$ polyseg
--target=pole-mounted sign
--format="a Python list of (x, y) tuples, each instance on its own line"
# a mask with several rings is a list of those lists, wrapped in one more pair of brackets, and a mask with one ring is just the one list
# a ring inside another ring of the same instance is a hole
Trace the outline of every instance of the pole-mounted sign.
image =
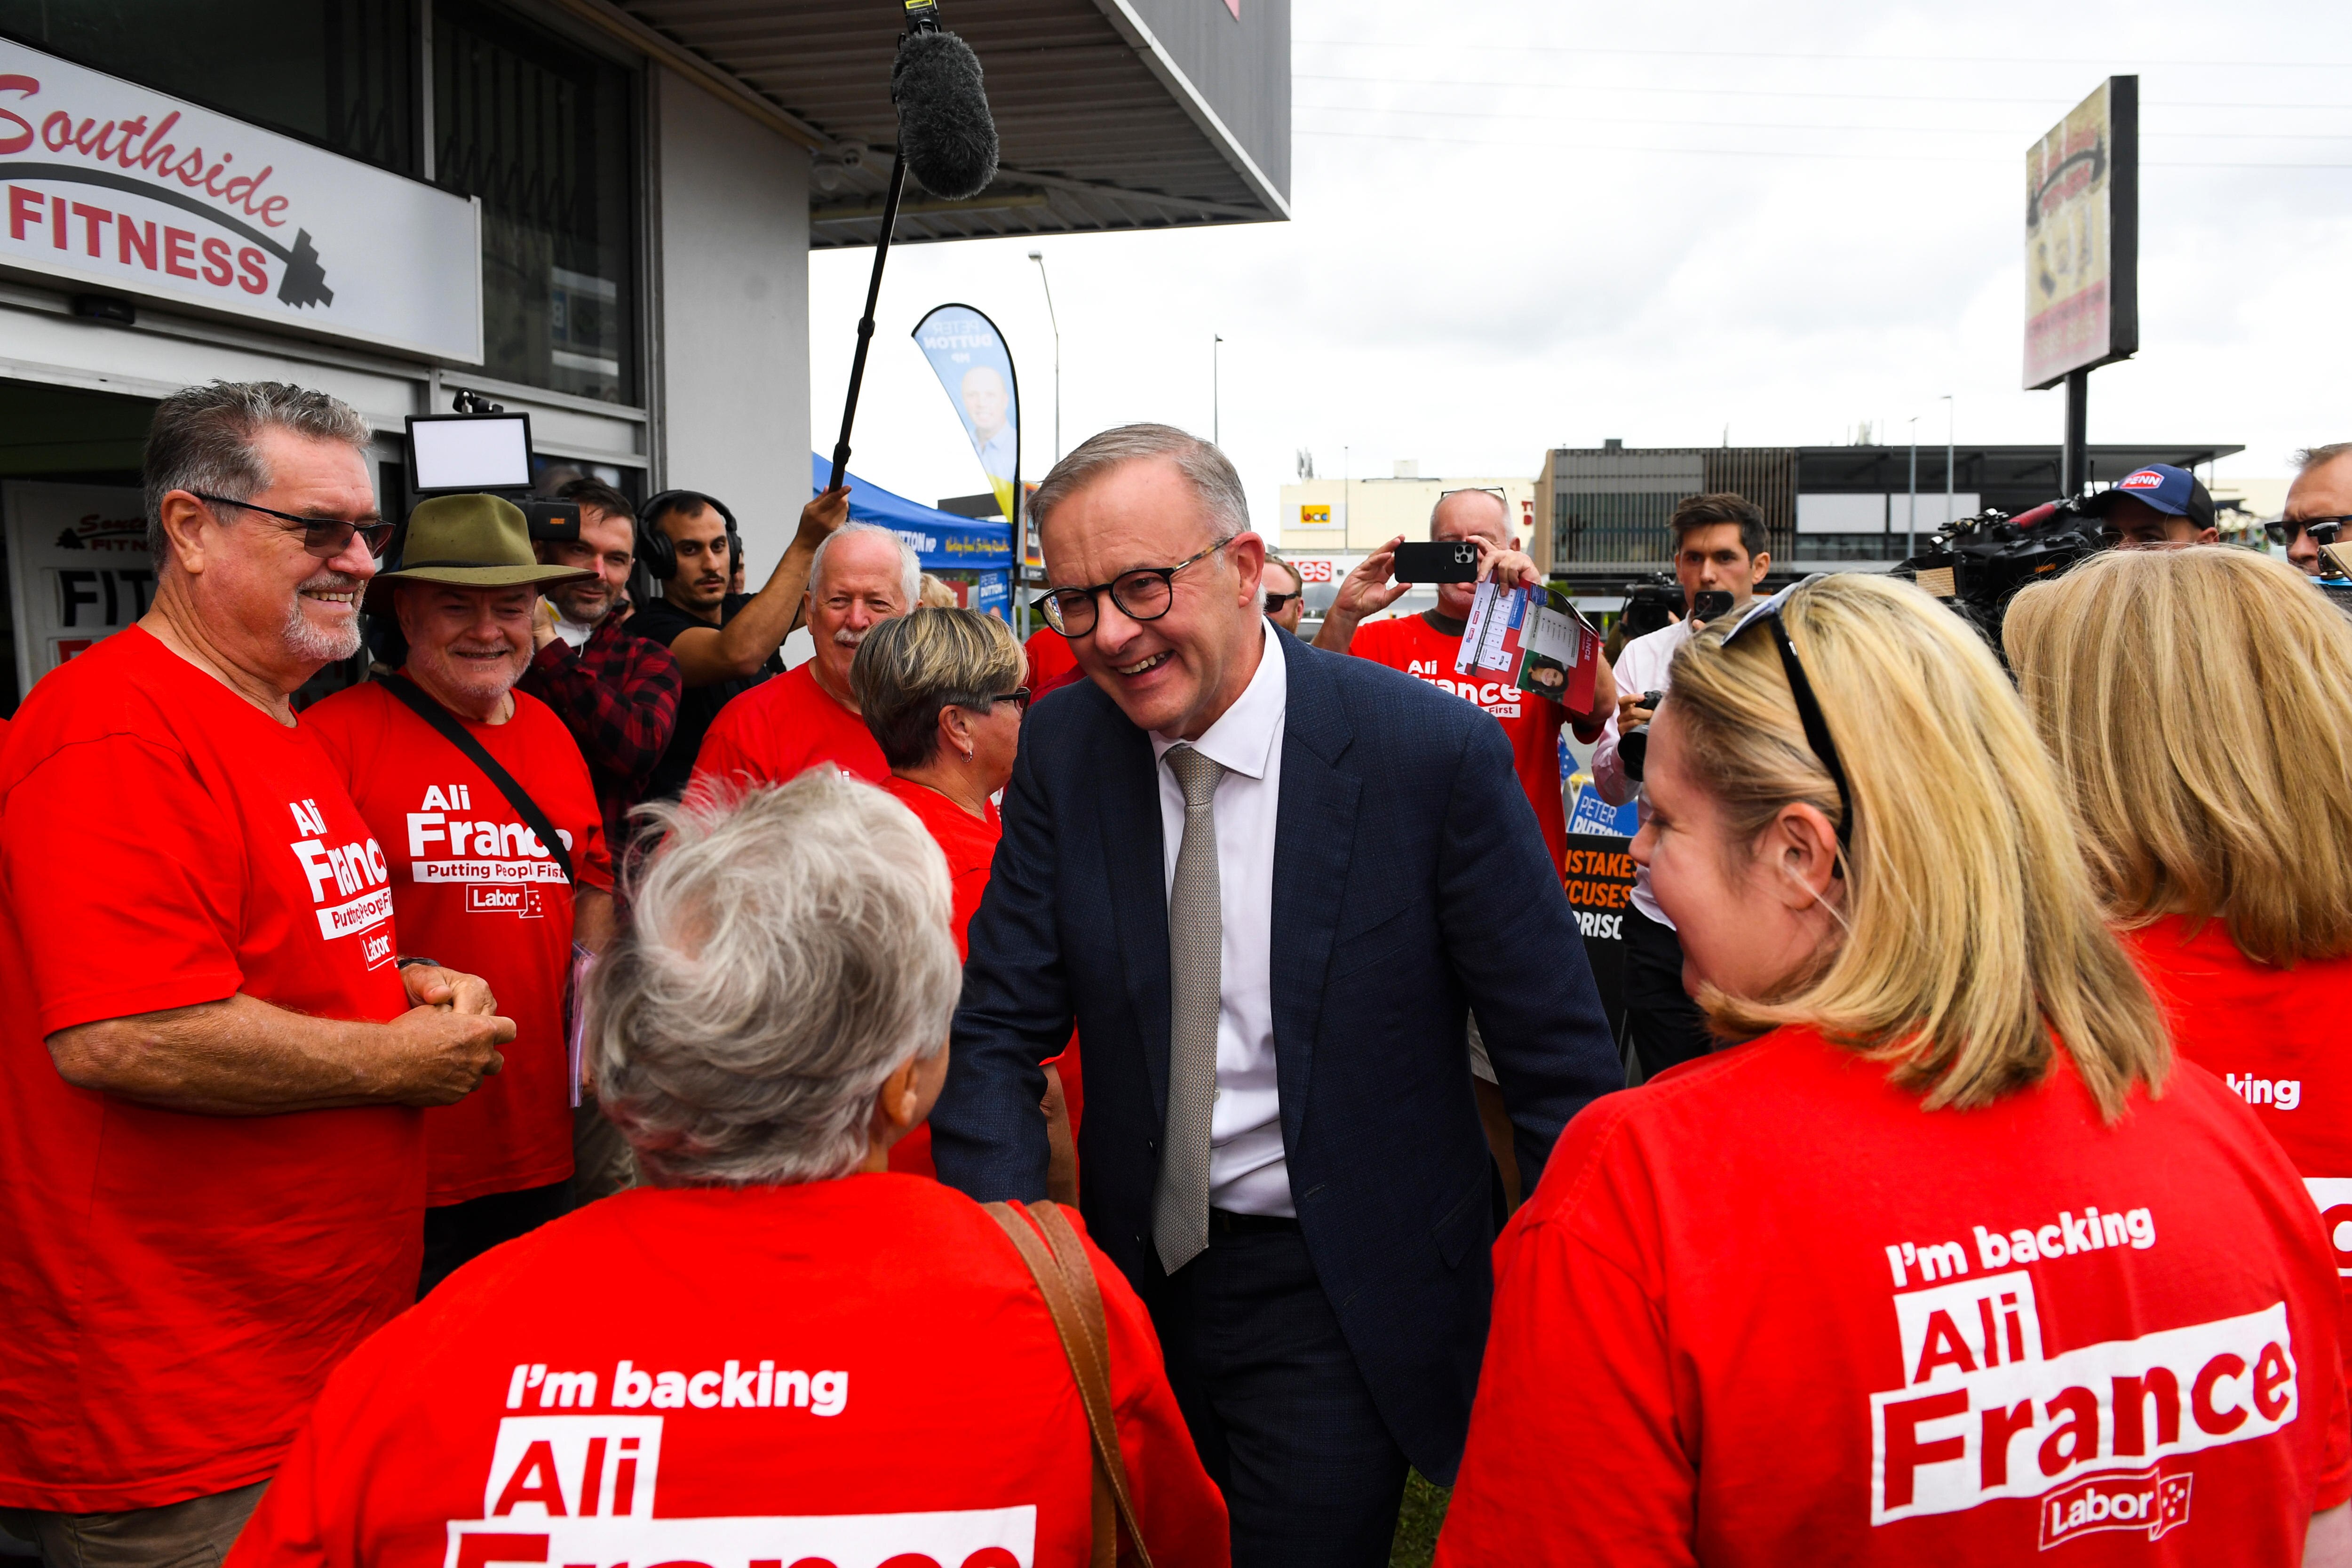
[(2137, 76), (2110, 77), (2029, 149), (2026, 157), (2024, 386), (2041, 390), (2065, 382), (2068, 391), (2065, 494), (2078, 493), (2088, 477), (2083, 460), (2087, 371), (2133, 354), (2138, 347), (2137, 271), (2137, 250), (2138, 84)]

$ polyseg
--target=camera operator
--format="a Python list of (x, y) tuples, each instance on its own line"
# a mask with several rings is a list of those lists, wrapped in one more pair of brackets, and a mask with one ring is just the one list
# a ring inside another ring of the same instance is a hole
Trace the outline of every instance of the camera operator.
[(2342, 524), (2352, 521), (2352, 441), (2308, 448), (2297, 455), (2298, 476), (2288, 490), (2282, 521), (2269, 525), (2273, 542), (2284, 543), (2288, 561), (2310, 577), (2326, 575), (2320, 552), (2322, 545), (2336, 542)]
[(2164, 464), (2152, 464), (2133, 472), (2111, 489), (2084, 499), (2083, 512), (2101, 521), (2103, 535), (2112, 548), (2150, 548), (2218, 542), (2215, 506), (2206, 487), (2186, 469)]
[(598, 480), (582, 478), (560, 487), (555, 497), (580, 508), (580, 538), (575, 542), (539, 541), (536, 556), (549, 565), (584, 569), (593, 576), (549, 584), (532, 624), (535, 652), (518, 686), (551, 708), (572, 736), (589, 767), (609, 851), (617, 868), (630, 841), (627, 812), (643, 798), (646, 781), (668, 747), (677, 722), (684, 679), (677, 659), (663, 645), (625, 627), (628, 584), (636, 561), (634, 510), (623, 494)]
[[(1744, 610), (1770, 566), (1765, 521), (1759, 508), (1741, 495), (1725, 492), (1688, 496), (1669, 517), (1675, 574), (1685, 599), (1683, 618), (1627, 643), (1615, 666), (1617, 705), (1592, 755), (1591, 770), (1597, 792), (1612, 805), (1622, 805), (1636, 799), (1639, 779), (1628, 774), (1622, 750), (1623, 732), (1649, 724), (1655, 712), (1643, 699), (1668, 688), (1671, 662), (1700, 624), (1691, 613), (1701, 593), (1728, 594), (1731, 616)], [(1683, 956), (1673, 924), (1653, 897), (1647, 868), (1637, 866), (1633, 898), (1634, 917), (1624, 921), (1624, 995), (1628, 1026), (1643, 1075), (1652, 1076), (1678, 1062), (1705, 1055), (1714, 1047), (1704, 1015), (1683, 988)]]
[(794, 538), (758, 595), (729, 592), (739, 544), (730, 519), (709, 496), (682, 490), (657, 496), (640, 519), (643, 529), (667, 542), (673, 569), (662, 581), (663, 595), (633, 614), (631, 631), (666, 646), (680, 665), (685, 689), (669, 744), (648, 781), (647, 798), (675, 798), (686, 785), (712, 721), (730, 700), (783, 669), (778, 650), (797, 622), (817, 547), (848, 521), (848, 488), (845, 486), (820, 494), (803, 506)]

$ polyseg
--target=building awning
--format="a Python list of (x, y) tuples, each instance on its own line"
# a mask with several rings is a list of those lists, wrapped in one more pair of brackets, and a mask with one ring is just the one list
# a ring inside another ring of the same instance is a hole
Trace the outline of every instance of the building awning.
[[(896, 243), (992, 236), (1138, 229), (1286, 219), (1291, 174), (1289, 0), (1248, 0), (1235, 6), (1186, 0), (944, 0), (940, 16), (980, 57), (1001, 142), (1001, 174), (987, 190), (965, 202), (942, 202), (909, 184), (895, 237)], [(874, 244), (897, 132), (887, 89), (898, 35), (897, 6), (808, 0), (561, 0), (557, 3), (656, 52), (810, 147), (814, 160), (811, 246), (814, 249)]]
[[(923, 568), (959, 570), (1009, 570), (1012, 565), (1012, 532), (1009, 523), (970, 520), (907, 500), (851, 473), (845, 477), (850, 487), (850, 521), (875, 524), (896, 531), (913, 547)], [(812, 453), (812, 495), (820, 494), (831, 473), (831, 460), (821, 454)]]

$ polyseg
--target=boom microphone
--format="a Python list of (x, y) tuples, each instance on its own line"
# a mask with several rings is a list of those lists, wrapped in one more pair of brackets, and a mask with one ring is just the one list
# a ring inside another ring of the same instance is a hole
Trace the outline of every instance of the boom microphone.
[(909, 167), (928, 190), (946, 200), (961, 200), (977, 194), (995, 176), (998, 140), (982, 88), (981, 65), (967, 44), (939, 28), (936, 0), (905, 0), (908, 21), (893, 67), (892, 94), (900, 120), (898, 148), (892, 165), (839, 436), (834, 451), (828, 491), (842, 487), (851, 450), (849, 438), (858, 401), (882, 279)]
[(982, 66), (971, 47), (953, 33), (915, 32), (902, 37), (892, 73), (892, 97), (899, 115), (899, 150), (912, 175), (929, 192), (942, 199), (961, 200), (978, 195), (995, 176), (999, 142), (983, 89)]

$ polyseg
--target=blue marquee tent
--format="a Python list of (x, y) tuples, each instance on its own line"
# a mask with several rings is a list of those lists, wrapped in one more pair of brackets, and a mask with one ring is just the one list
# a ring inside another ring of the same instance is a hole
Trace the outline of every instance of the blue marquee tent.
[[(965, 518), (910, 500), (850, 473), (850, 515), (853, 521), (871, 523), (896, 531), (915, 550), (923, 568), (1007, 574), (1013, 566), (1012, 532), (1009, 523)], [(831, 472), (831, 459), (813, 452), (812, 496), (821, 492)]]

